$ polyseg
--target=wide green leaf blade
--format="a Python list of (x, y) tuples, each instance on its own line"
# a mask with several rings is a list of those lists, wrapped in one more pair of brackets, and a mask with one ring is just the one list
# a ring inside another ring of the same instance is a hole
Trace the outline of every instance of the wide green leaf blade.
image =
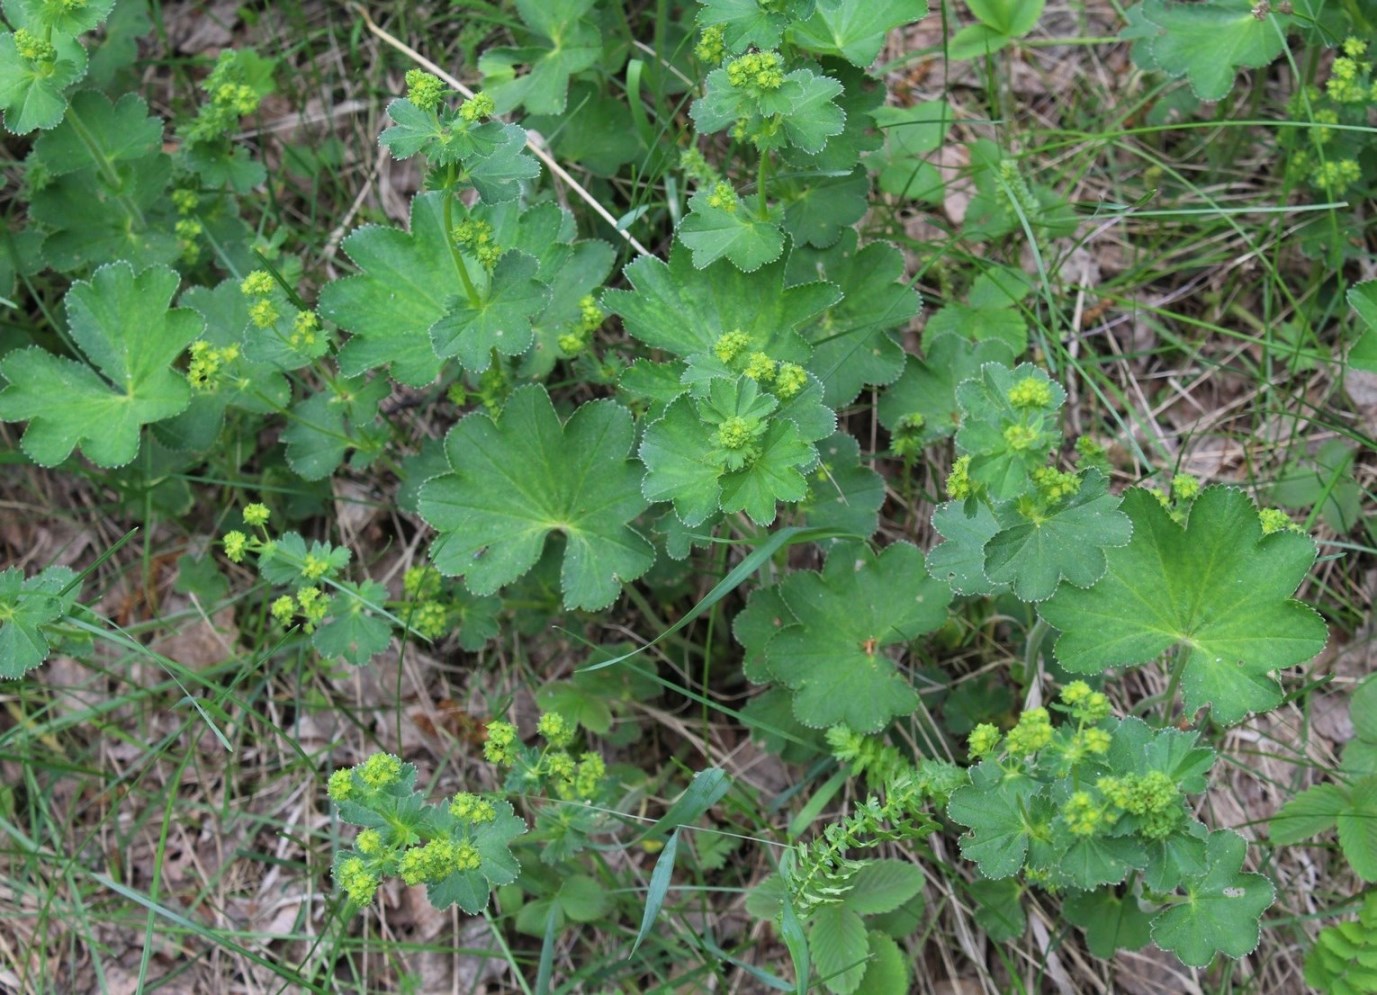
[(1015, 503), (1003, 508), (998, 515), (1002, 529), (985, 544), (985, 572), (994, 584), (1008, 584), (1023, 602), (1037, 602), (1051, 597), (1061, 580), (1082, 588), (1091, 587), (1106, 571), (1105, 548), (1124, 546), (1132, 535), (1132, 523), (1118, 509), (1119, 499), (1108, 493), (1106, 480), (1096, 469), (1086, 472), (1078, 493), (1048, 508), (1035, 511), (1029, 517)]
[(545, 307), (549, 299), (549, 290), (534, 277), (539, 268), (538, 260), (522, 252), (508, 252), (498, 261), (482, 299), (475, 305), (463, 294), (456, 295), (447, 312), (430, 327), (430, 334), (435, 353), (442, 358), (457, 357), (467, 370), (481, 373), (491, 365), (493, 352), (508, 356), (520, 355), (530, 347), (534, 337), (532, 321)]
[(1269, 838), (1274, 844), (1282, 845), (1294, 844), (1335, 827), (1339, 815), (1349, 808), (1349, 792), (1336, 784), (1320, 784), (1312, 787), (1290, 798), (1272, 817), (1269, 823)]
[(699, 191), (689, 201), (690, 211), (679, 227), (679, 238), (693, 253), (694, 265), (701, 269), (724, 257), (743, 272), (752, 273), (764, 265), (779, 259), (783, 252), (784, 239), (776, 218), (755, 216), (743, 203), (737, 202), (729, 207), (717, 206), (710, 202), (713, 196), (709, 191)]
[(561, 580), (565, 607), (599, 610), (613, 603), (623, 583), (641, 576), (654, 560), (653, 547), (628, 525), (649, 505), (641, 493), (639, 465), (627, 458), (635, 435), (630, 413), (610, 401), (587, 402), (562, 425), (543, 386), (529, 385), (513, 392), (496, 422), (484, 412), (471, 414), (449, 431), (445, 444), (451, 472), (428, 481), (420, 490), (420, 514), (440, 533), (430, 550), (437, 567), (447, 575), (462, 575), (473, 594), (487, 595), (521, 577), (536, 563), (551, 532), (562, 534), (565, 544)]
[(790, 33), (793, 41), (817, 55), (838, 55), (859, 68), (868, 67), (878, 55), (889, 32), (893, 29), (918, 20), (928, 13), (928, 0), (818, 0), (817, 9), (809, 20), (794, 26)]
[(842, 723), (859, 732), (877, 732), (893, 717), (908, 714), (918, 704), (915, 692), (882, 651), (884, 647), (908, 642), (943, 625), (951, 588), (927, 576), (919, 550), (905, 543), (896, 543), (877, 555), (864, 546), (842, 545), (833, 548), (821, 573), (801, 571), (790, 574), (780, 586), (781, 595), (800, 624), (782, 629), (766, 646), (769, 668), (781, 682), (795, 690), (794, 711), (803, 724), (820, 728)]
[(136, 273), (128, 263), (118, 262), (97, 269), (89, 282), (76, 282), (65, 298), (72, 337), (91, 366), (35, 348), (16, 350), (0, 359), (0, 374), (10, 383), (0, 394), (0, 420), (30, 422), (20, 445), (37, 464), (53, 467), (65, 460), (78, 445), (91, 461), (105, 467), (124, 466), (138, 454), (141, 426), (176, 416), (188, 406), (192, 394), (184, 376), (169, 365), (199, 335), (204, 323), (189, 309), (168, 309), (179, 278), (173, 270), (158, 265)]
[(1093, 674), (1109, 667), (1149, 662), (1176, 646), (1185, 657), (1182, 679), (1186, 707), (1193, 711), (1209, 704), (1216, 719), (1227, 724), (1276, 705), (1281, 693), (1270, 672), (1308, 660), (1324, 648), (1328, 630), (1318, 613), (1289, 597), (1308, 573), (1317, 552), (1312, 539), (1288, 530), (1264, 537), (1255, 505), (1241, 490), (1211, 486), (1197, 498), (1184, 527), (1176, 523), (1153, 495), (1140, 489), (1127, 492), (1120, 507), (1133, 522), (1134, 534), (1128, 545), (1107, 551), (1106, 576), (1087, 591), (1065, 584), (1039, 610), (1045, 620), (1063, 632), (1056, 643), (1056, 658), (1070, 671)]
[(1148, 0), (1142, 6), (1143, 18), (1161, 30), (1147, 41), (1153, 61), (1159, 69), (1174, 77), (1185, 76), (1198, 97), (1208, 101), (1220, 100), (1228, 94), (1239, 69), (1260, 67), (1270, 64), (1285, 48), (1285, 33), (1293, 18), (1266, 10), (1258, 17), (1258, 5), (1252, 0), (1209, 0), (1203, 3), (1178, 3), (1171, 0)]
[(1186, 900), (1170, 906), (1153, 919), (1151, 929), (1154, 943), (1175, 954), (1182, 962), (1191, 967), (1206, 967), (1219, 952), (1235, 958), (1246, 956), (1256, 948), (1260, 937), (1259, 917), (1272, 903), (1275, 893), (1273, 883), (1262, 875), (1242, 872), (1241, 868), (1246, 849), (1245, 840), (1235, 832), (1225, 830), (1210, 833), (1206, 845), (1206, 869), (1201, 877), (1188, 883)]
[(814, 915), (808, 933), (809, 946), (816, 971), (827, 989), (837, 995), (851, 995), (860, 984), (865, 972), (869, 946), (867, 931), (859, 915), (839, 905), (827, 905)]
[(1351, 791), (1349, 805), (1337, 817), (1338, 835), (1345, 857), (1358, 877), (1369, 883), (1377, 882), (1377, 776), (1371, 776), (1356, 782)]

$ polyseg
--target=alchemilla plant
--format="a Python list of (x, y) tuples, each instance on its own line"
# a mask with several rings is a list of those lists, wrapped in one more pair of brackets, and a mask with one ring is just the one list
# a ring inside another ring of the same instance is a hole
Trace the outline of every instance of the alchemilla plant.
[[(342, 915), (385, 906), (402, 885), (541, 941), (537, 981), (547, 986), (556, 935), (576, 925), (615, 921), (632, 895), (642, 922), (627, 950), (637, 957), (689, 873), (710, 894), (733, 853), (758, 846), (767, 865), (745, 905), (787, 949), (792, 981), (748, 965), (761, 984), (847, 995), (904, 992), (933, 917), (934, 873), (995, 940), (1020, 937), (1029, 893), (1079, 928), (1097, 958), (1153, 944), (1196, 969), (1253, 953), (1278, 893), (1264, 853), (1202, 802), (1220, 781), (1225, 730), (1284, 706), (1329, 640), (1326, 619), (1296, 596), (1316, 572), (1315, 515), (1303, 521), (1232, 482), (1205, 482), (1116, 438), (1130, 432), (1084, 399), (1101, 388), (1065, 344), (1043, 250), (1070, 251), (1083, 206), (1027, 164), (1000, 129), (961, 148), (967, 186), (959, 263), (921, 251), (897, 219), (942, 200), (929, 154), (951, 140), (952, 106), (898, 101), (889, 35), (929, 16), (926, 0), (705, 0), (647, 5), (601, 0), (490, 3), (497, 27), (456, 80), (411, 63), (397, 75), (378, 143), (418, 178), (402, 223), (345, 224), (328, 272), (289, 231), (273, 232), (257, 203), (270, 181), (244, 126), (279, 88), (279, 66), (249, 49), (227, 50), (204, 67), (193, 106), (164, 119), (118, 81), (132, 62), (123, 0), (3, 0), (0, 107), (22, 160), (0, 261), (0, 291), (30, 318), (0, 346), (0, 417), (26, 463), (105, 481), (114, 503), (149, 522), (188, 516), (203, 485), (234, 493), (207, 530), (204, 591), (233, 578), (239, 623), (275, 653), (365, 665), (389, 653), (476, 653), (545, 638), (555, 617), (578, 666), (537, 692), (538, 718), (504, 692), (488, 694), (463, 784), (383, 748), (355, 765), (327, 760), (320, 779), (339, 823), (330, 874)], [(1373, 24), (1341, 4), (1143, 1), (1123, 12), (1133, 61), (1199, 103), (1226, 100), (1239, 74), (1339, 42), (1289, 100), (1313, 127), (1293, 131), (1285, 183), (1358, 203), (1366, 189)], [(811, 765), (798, 817), (772, 841), (762, 814), (741, 833), (694, 831), (706, 814), (765, 809), (718, 764), (624, 762), (661, 687), (722, 713), (787, 762)], [(85, 576), (54, 566), (0, 570), (0, 678), (22, 679), (55, 652), (87, 652), (102, 622), (81, 605)], [(1372, 881), (1373, 764), (1346, 758), (1344, 778), (1310, 788), (1281, 807), (1270, 841), (1291, 845), (1334, 827), (1357, 876)], [(949, 56), (994, 68), (1037, 28), (1043, 5), (971, 0)], [(398, 563), (319, 519), (346, 479), (395, 514)], [(1325, 931), (1306, 972), (1359, 991), (1338, 954), (1370, 946), (1370, 901), (1356, 924)], [(684, 652), (688, 670), (656, 669), (650, 645)], [(646, 814), (648, 794), (683, 791), (663, 815)], [(1357, 316), (1377, 328), (1371, 293), (1351, 297)], [(921, 300), (918, 280), (939, 289), (942, 306)]]

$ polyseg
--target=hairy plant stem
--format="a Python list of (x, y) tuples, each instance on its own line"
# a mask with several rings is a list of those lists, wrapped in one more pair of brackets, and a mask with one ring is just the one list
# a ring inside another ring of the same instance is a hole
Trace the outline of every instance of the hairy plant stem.
[(453, 224), (452, 217), (453, 211), (455, 175), (453, 164), (448, 169), (443, 207), (444, 238), (454, 264), (463, 285), (471, 307), (478, 309), (483, 302), (470, 276), (461, 254), (453, 239)]

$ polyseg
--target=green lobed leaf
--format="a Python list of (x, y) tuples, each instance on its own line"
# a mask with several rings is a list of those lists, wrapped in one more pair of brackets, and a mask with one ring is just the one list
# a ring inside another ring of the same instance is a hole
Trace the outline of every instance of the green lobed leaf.
[(173, 270), (158, 265), (136, 273), (131, 265), (121, 262), (98, 268), (89, 282), (74, 283), (65, 298), (71, 336), (90, 365), (33, 348), (12, 351), (0, 359), (0, 375), (10, 382), (0, 394), (0, 420), (29, 422), (20, 446), (40, 466), (57, 466), (78, 447), (92, 462), (105, 467), (124, 466), (138, 455), (141, 425), (174, 417), (189, 405), (191, 393), (185, 377), (168, 365), (202, 332), (201, 318), (189, 309), (168, 309), (179, 278)]
[(472, 303), (463, 292), (452, 297), (446, 312), (430, 328), (430, 337), (436, 354), (442, 358), (457, 357), (463, 366), (471, 372), (482, 372), (491, 365), (493, 352), (508, 356), (520, 355), (530, 347), (534, 336), (531, 320), (547, 306), (550, 291), (534, 277), (539, 269), (539, 261), (523, 252), (508, 251), (498, 262), (478, 303)]
[(551, 532), (562, 534), (565, 543), (561, 581), (565, 608), (599, 610), (613, 603), (623, 584), (643, 575), (654, 559), (653, 547), (628, 526), (649, 504), (641, 494), (638, 465), (628, 457), (635, 433), (630, 413), (608, 400), (585, 403), (562, 425), (543, 386), (528, 385), (513, 392), (496, 422), (484, 412), (473, 413), (452, 428), (444, 441), (451, 471), (424, 484), (420, 492), (419, 512), (438, 533), (430, 553), (441, 573), (462, 576), (473, 594), (488, 595), (526, 574), (535, 565)]
[[(163, 120), (148, 114), (148, 108), (143, 98), (134, 93), (125, 93), (116, 104), (97, 90), (83, 90), (71, 96), (71, 108), (74, 113), (52, 130), (44, 133), (34, 142), (34, 153), (50, 175), (56, 176), (109, 163), (136, 160), (160, 151), (163, 134)], [(101, 156), (100, 160), (93, 158), (93, 153)], [(82, 130), (78, 132), (77, 119)]]
[(429, 330), (446, 312), (448, 300), (463, 289), (448, 248), (448, 237), (443, 224), (443, 191), (417, 195), (411, 202), (410, 231), (371, 225), (358, 228), (343, 240), (341, 247), (362, 272), (329, 282), (319, 294), (319, 314), (354, 335), (339, 351), (340, 369), (349, 376), (389, 364), (394, 378), (410, 386), (423, 386), (437, 378), (442, 362), (432, 347)]
[(24, 24), (66, 35), (78, 35), (96, 28), (104, 22), (115, 5), (115, 0), (82, 0), (78, 2), (55, 2), (51, 0), (5, 0), (4, 6), (7, 14)]
[(378, 405), (391, 392), (387, 378), (378, 377), (370, 380), (342, 381), (333, 388), (313, 393), (291, 409), (288, 424), (281, 434), (281, 441), (286, 445), (286, 458), (293, 471), (307, 481), (325, 479), (338, 468), (350, 448), (358, 448), (363, 455), (355, 460), (358, 466), (372, 460), (385, 442), (376, 425)]
[(17, 566), (0, 570), (0, 680), (18, 678), (41, 664), (50, 653), (50, 644), (42, 627), (59, 620), (73, 608), (81, 585), (73, 583), (77, 575), (66, 567), (52, 566), (27, 579)]
[(900, 430), (902, 419), (922, 419), (917, 434), (920, 445), (926, 445), (954, 434), (961, 423), (956, 396), (957, 384), (976, 375), (986, 363), (1010, 363), (1015, 357), (1013, 350), (1001, 340), (974, 341), (958, 335), (946, 334), (925, 345), (923, 358), (908, 355), (902, 375), (881, 395), (878, 410), (880, 422), (892, 433)]
[(948, 817), (971, 830), (959, 839), (962, 855), (976, 863), (984, 876), (995, 880), (1010, 877), (1022, 868), (1027, 853), (1030, 829), (1027, 817), (1029, 805), (1043, 790), (1042, 784), (1026, 776), (1005, 777), (995, 762), (986, 760), (971, 770), (972, 784), (954, 791), (947, 806)]
[(1186, 76), (1196, 95), (1202, 100), (1215, 101), (1227, 97), (1239, 69), (1265, 67), (1280, 55), (1285, 46), (1286, 30), (1296, 22), (1293, 17), (1267, 10), (1258, 16), (1255, 0), (1213, 0), (1192, 4), (1173, 2), (1169, 0), (1146, 0), (1141, 6), (1141, 18), (1161, 30), (1144, 39), (1152, 66), (1174, 77)]
[(1314, 786), (1293, 796), (1273, 815), (1269, 823), (1269, 838), (1275, 845), (1286, 845), (1298, 843), (1335, 827), (1338, 816), (1349, 807), (1349, 792), (1337, 784), (1327, 783)]
[(1210, 832), (1206, 845), (1206, 868), (1203, 875), (1187, 884), (1185, 899), (1169, 907), (1154, 918), (1151, 925), (1152, 938), (1158, 946), (1175, 954), (1185, 965), (1205, 968), (1219, 952), (1235, 958), (1246, 956), (1256, 948), (1260, 937), (1259, 917), (1273, 902), (1275, 889), (1271, 881), (1262, 875), (1240, 871), (1247, 846), (1242, 837), (1230, 830)]
[(331, 595), (331, 615), (313, 634), (312, 645), (323, 656), (343, 659), (357, 666), (365, 665), (374, 655), (385, 650), (391, 639), (392, 627), (387, 620), (369, 610), (369, 605), (381, 607), (387, 598), (387, 590), (380, 584), (369, 579), (360, 585), (346, 583)]
[(794, 23), (789, 35), (795, 43), (817, 55), (838, 55), (860, 68), (866, 68), (876, 59), (890, 30), (917, 21), (928, 13), (928, 0), (818, 0), (816, 9), (809, 20)]
[(872, 930), (868, 932), (869, 958), (865, 973), (858, 986), (851, 995), (908, 995), (910, 982), (908, 958), (895, 940), (880, 932)]
[(1150, 917), (1140, 906), (1137, 896), (1132, 894), (1117, 895), (1110, 889), (1070, 895), (1062, 905), (1066, 919), (1085, 930), (1087, 946), (1095, 956), (1107, 960), (1113, 958), (1119, 949), (1138, 950), (1151, 941)]
[(963, 595), (991, 595), (1007, 590), (1006, 585), (995, 584), (985, 572), (985, 545), (1001, 528), (992, 510), (983, 501), (947, 501), (935, 509), (932, 521), (933, 527), (944, 540), (930, 551), (927, 558), (927, 567), (931, 575), (950, 584), (954, 592)]
[[(515, 0), (522, 24), (529, 30), (532, 43), (517, 49), (490, 49), (480, 58), (479, 67), (485, 74), (484, 89), (496, 102), (498, 112), (503, 114), (521, 105), (530, 114), (562, 114), (566, 108), (570, 76), (596, 65), (603, 55), (603, 38), (597, 25), (590, 18), (597, 0), (567, 0), (553, 4), (545, 0)], [(528, 66), (526, 74), (516, 75), (511, 68), (516, 65)]]
[(867, 860), (851, 880), (851, 887), (842, 900), (842, 906), (859, 915), (881, 914), (893, 911), (921, 892), (926, 879), (921, 867), (917, 864), (897, 859)]
[(623, 273), (634, 289), (607, 291), (603, 296), (603, 306), (622, 317), (628, 332), (644, 344), (682, 358), (711, 352), (718, 340), (728, 333), (741, 332), (751, 340), (747, 351), (762, 351), (775, 360), (806, 363), (811, 350), (796, 329), (840, 299), (840, 291), (830, 283), (810, 282), (784, 288), (785, 263), (781, 260), (747, 275), (724, 260), (700, 270), (693, 265), (688, 248), (675, 245), (667, 262), (645, 256), (629, 264)]
[(1083, 588), (1092, 586), (1106, 571), (1105, 549), (1127, 545), (1133, 532), (1129, 517), (1118, 511), (1119, 499), (1109, 493), (1106, 479), (1094, 468), (1084, 473), (1079, 492), (1046, 508), (1035, 508), (1027, 515), (1015, 502), (996, 511), (1001, 529), (985, 545), (985, 574), (997, 585), (1008, 584), (1020, 601), (1037, 602), (1050, 598), (1061, 581)]
[(52, 129), (60, 123), (67, 109), (65, 90), (85, 76), (87, 61), (84, 49), (70, 37), (59, 36), (54, 39), (58, 52), (58, 59), (50, 65), (34, 65), (20, 56), (12, 32), (0, 33), (0, 105), (6, 129), (15, 134), (26, 134), (32, 131)]
[(1316, 550), (1312, 539), (1288, 530), (1264, 537), (1255, 505), (1239, 490), (1210, 486), (1195, 500), (1185, 527), (1178, 525), (1151, 493), (1137, 489), (1126, 492), (1121, 508), (1133, 522), (1134, 534), (1128, 546), (1107, 550), (1107, 575), (1087, 591), (1066, 584), (1038, 610), (1045, 620), (1062, 631), (1054, 649), (1061, 665), (1076, 673), (1095, 673), (1109, 667), (1146, 663), (1175, 647), (1184, 655), (1182, 683), (1186, 707), (1192, 711), (1209, 705), (1216, 720), (1230, 725), (1255, 712), (1273, 708), (1280, 700), (1280, 690), (1270, 672), (1308, 660), (1323, 649), (1328, 635), (1324, 621), (1312, 609), (1290, 598), (1314, 561)]
[(944, 624), (951, 588), (927, 576), (919, 550), (905, 543), (895, 543), (877, 555), (866, 546), (840, 545), (830, 550), (822, 572), (801, 571), (790, 574), (780, 585), (780, 594), (800, 624), (782, 629), (765, 647), (770, 671), (783, 683), (795, 691), (794, 712), (803, 723), (817, 729), (842, 723), (859, 732), (878, 732), (891, 718), (908, 714), (917, 706), (917, 695), (882, 650), (888, 646), (904, 644)]
[(878, 512), (885, 500), (885, 481), (879, 474), (861, 461), (860, 445), (854, 437), (843, 430), (817, 444), (821, 463), (809, 475), (808, 493), (799, 503), (799, 510), (804, 514), (807, 525), (816, 528), (827, 528), (859, 538), (869, 538), (879, 526)]
[(785, 0), (768, 5), (762, 4), (757, 0), (697, 0), (701, 6), (696, 22), (703, 27), (720, 25), (724, 31), (724, 41), (729, 51), (736, 52), (752, 47), (763, 49), (776, 48), (786, 27), (809, 17), (813, 10), (815, 0)]
[(884, 385), (893, 382), (903, 370), (904, 352), (889, 332), (906, 327), (921, 309), (921, 299), (906, 280), (902, 254), (889, 243), (871, 242), (857, 250), (857, 233), (848, 230), (837, 244), (821, 252), (795, 252), (797, 261), (791, 259), (791, 273), (801, 275), (805, 271), (840, 287), (843, 297), (804, 328), (814, 351), (807, 368), (821, 379), (826, 388), (825, 401), (830, 407), (841, 407), (853, 401), (867, 385)]
[(707, 190), (700, 190), (689, 199), (690, 213), (684, 218), (678, 229), (678, 237), (693, 253), (694, 265), (701, 269), (724, 257), (743, 272), (752, 273), (764, 265), (779, 259), (783, 252), (784, 238), (779, 226), (778, 211), (760, 218), (749, 210), (747, 204), (739, 201), (729, 208), (712, 204), (713, 194)]

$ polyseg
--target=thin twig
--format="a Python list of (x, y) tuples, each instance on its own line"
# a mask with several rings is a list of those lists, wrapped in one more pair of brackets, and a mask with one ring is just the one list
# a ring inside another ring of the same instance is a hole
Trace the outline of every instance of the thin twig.
[[(568, 186), (602, 218), (607, 222), (640, 254), (648, 256), (654, 255), (632, 235), (620, 226), (612, 214), (584, 187), (554, 160), (547, 150), (537, 142), (533, 134), (527, 131), (527, 146), (552, 174)], [(361, 17), (369, 31), (382, 41), (404, 54), (419, 66), (438, 77), (468, 99), (475, 94), (456, 78), (406, 44), (377, 25), (365, 9), (358, 4), (350, 3), (350, 7)]]

